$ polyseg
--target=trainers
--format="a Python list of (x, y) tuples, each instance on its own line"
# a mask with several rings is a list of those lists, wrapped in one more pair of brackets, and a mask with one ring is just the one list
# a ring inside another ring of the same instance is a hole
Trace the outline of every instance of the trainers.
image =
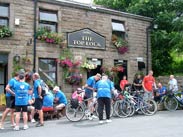
[(105, 121), (101, 120), (100, 119), (99, 124), (103, 124), (104, 122)]
[(16, 126), (15, 122), (14, 124), (11, 124), (11, 127), (15, 127)]
[(35, 123), (36, 122), (34, 118), (33, 120), (32, 118), (31, 123)]
[(91, 116), (88, 117), (89, 120), (93, 120), (93, 117)]
[(107, 123), (111, 123), (113, 121), (111, 119), (107, 119), (106, 121)]
[(19, 131), (19, 126), (15, 126), (13, 129), (13, 130), (18, 131)]
[(3, 130), (4, 129), (3, 125), (0, 125), (0, 129)]
[(90, 116), (94, 119), (97, 119), (98, 117), (94, 115)]
[(36, 124), (36, 127), (40, 127), (45, 125), (44, 124), (39, 122), (39, 123)]
[(25, 130), (29, 128), (28, 125), (24, 125), (23, 129)]

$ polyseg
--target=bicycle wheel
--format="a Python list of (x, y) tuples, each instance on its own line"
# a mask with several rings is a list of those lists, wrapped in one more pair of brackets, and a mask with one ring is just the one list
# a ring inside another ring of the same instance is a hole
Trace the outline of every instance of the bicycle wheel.
[(145, 101), (142, 101), (140, 104), (140, 108), (143, 114), (150, 116), (150, 115), (154, 115), (157, 111), (157, 105), (155, 101), (153, 100), (149, 100)]
[(74, 122), (80, 121), (84, 116), (85, 114), (85, 109), (83, 105), (79, 103), (78, 107), (77, 108), (73, 108), (71, 105), (71, 103), (68, 103), (66, 107), (66, 118), (71, 121)]
[(114, 111), (117, 116), (121, 118), (124, 118), (130, 116), (130, 115), (132, 112), (131, 106), (130, 103), (124, 100), (119, 100), (115, 102), (114, 107)]
[(164, 100), (164, 105), (167, 110), (171, 111), (175, 111), (178, 107), (178, 101), (174, 98), (176, 97), (171, 97), (167, 96)]
[[(113, 116), (114, 110), (112, 103), (111, 103), (110, 116), (111, 118)], [(98, 111), (98, 104), (97, 102), (95, 106), (96, 114), (98, 116), (99, 116)], [(104, 107), (103, 114), (103, 119), (106, 119), (106, 112)]]
[(135, 105), (132, 103), (130, 103), (131, 110), (131, 114), (130, 112), (129, 116), (133, 116), (135, 113)]

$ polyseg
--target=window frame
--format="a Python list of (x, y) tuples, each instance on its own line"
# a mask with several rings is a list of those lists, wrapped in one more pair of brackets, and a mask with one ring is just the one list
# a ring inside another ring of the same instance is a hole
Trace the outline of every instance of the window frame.
[(124, 31), (120, 31), (119, 29), (119, 31), (115, 30), (113, 30), (113, 25), (112, 28), (112, 34), (116, 34), (115, 35), (124, 39), (125, 39), (126, 32), (125, 28), (125, 24), (124, 21), (121, 21), (112, 19), (111, 24), (111, 26), (113, 22), (114, 23), (122, 24), (124, 28)]
[[(55, 65), (55, 71), (51, 70), (47, 70), (45, 69), (41, 71), (46, 73), (46, 74), (50, 73), (54, 73), (55, 75), (55, 81), (51, 81), (57, 83), (57, 72), (58, 68), (57, 63), (55, 58), (39, 58), (38, 61), (38, 72), (40, 72), (39, 68), (40, 70), (40, 60), (49, 60), (54, 61)], [(42, 69), (42, 68), (41, 67), (41, 69)]]
[(7, 26), (8, 28), (9, 24), (9, 20), (10, 16), (9, 18), (10, 14), (10, 5), (5, 3), (0, 3), (0, 6), (3, 7), (7, 7), (8, 9), (8, 15), (6, 16), (1, 16), (0, 14), (0, 19), (2, 19), (7, 20), (7, 24), (5, 25), (1, 25), (0, 23), (0, 26)]
[[(43, 9), (40, 8), (39, 11), (39, 26), (40, 28), (40, 24), (49, 25), (54, 25), (55, 27), (55, 32), (58, 32), (58, 11), (47, 10)], [(46, 20), (48, 21), (45, 20), (41, 20), (41, 18), (40, 13), (42, 13), (40, 12), (47, 13), (55, 14), (57, 18), (57, 21), (50, 21)], [(54, 32), (53, 30), (52, 32)]]

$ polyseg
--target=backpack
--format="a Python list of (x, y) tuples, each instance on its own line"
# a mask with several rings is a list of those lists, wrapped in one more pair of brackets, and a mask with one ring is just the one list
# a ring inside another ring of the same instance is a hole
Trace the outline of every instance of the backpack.
[(79, 106), (79, 102), (78, 99), (74, 99), (72, 97), (70, 101), (71, 105), (71, 108), (75, 109)]
[(43, 98), (49, 90), (49, 89), (46, 83), (42, 80), (41, 79), (40, 85), (42, 90), (41, 95)]

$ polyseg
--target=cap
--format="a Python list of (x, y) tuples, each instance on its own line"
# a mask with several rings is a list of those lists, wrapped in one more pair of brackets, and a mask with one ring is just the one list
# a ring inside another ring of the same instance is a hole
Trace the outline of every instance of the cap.
[(20, 81), (21, 80), (24, 79), (25, 75), (24, 73), (20, 73), (19, 76)]

